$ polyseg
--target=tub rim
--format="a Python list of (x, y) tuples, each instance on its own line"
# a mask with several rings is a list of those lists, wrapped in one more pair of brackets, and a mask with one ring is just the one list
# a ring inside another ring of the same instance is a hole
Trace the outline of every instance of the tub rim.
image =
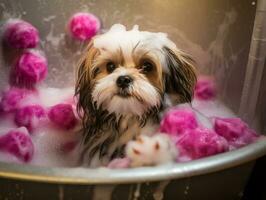
[(266, 154), (266, 137), (263, 137), (254, 143), (233, 151), (223, 153), (205, 158), (200, 159), (184, 163), (174, 163), (151, 167), (145, 167), (126, 169), (106, 169), (108, 168), (91, 169), (80, 167), (73, 168), (59, 167), (45, 167), (22, 164), (0, 162), (0, 178), (4, 178), (28, 181), (33, 181), (49, 183), (72, 184), (87, 184), (118, 184), (147, 182), (168, 180), (173, 179), (177, 179), (206, 174), (223, 170), (249, 162), (258, 158)]

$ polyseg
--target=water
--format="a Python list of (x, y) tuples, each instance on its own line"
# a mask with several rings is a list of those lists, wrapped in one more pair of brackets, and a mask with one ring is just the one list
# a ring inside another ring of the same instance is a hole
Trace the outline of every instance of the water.
[[(75, 148), (72, 150), (73, 143), (77, 143), (80, 139), (80, 134), (78, 130), (80, 125), (76, 126), (73, 130), (68, 131), (62, 130), (50, 124), (44, 124), (35, 129), (31, 134), (31, 137), (34, 144), (35, 149), (33, 158), (30, 163), (35, 165), (50, 166), (64, 166), (69, 167), (77, 165), (78, 155), (78, 148)], [(27, 100), (21, 104), (24, 105), (28, 105), (37, 104), (42, 106), (46, 109), (49, 109), (50, 107), (59, 103), (71, 103), (73, 99), (74, 88), (55, 89), (57, 88), (38, 88), (38, 95), (29, 99), (32, 101)], [(1, 116), (0, 125), (0, 135), (7, 133), (11, 129), (18, 128), (14, 122), (14, 115), (15, 114), (11, 113), (6, 116)], [(17, 160), (12, 156), (1, 152), (0, 156), (0, 160), (4, 161), (13, 162), (20, 162)]]
[[(168, 1), (163, 4), (159, 1), (149, 2), (144, 7), (141, 2), (134, 3), (127, 1), (117, 1), (113, 2), (101, 1), (97, 4), (93, 1), (76, 3), (66, 2), (67, 6), (58, 0), (53, 4), (49, 4), (42, 1), (31, 2), (32, 6), (18, 2), (11, 1), (4, 3), (0, 3), (0, 7), (3, 11), (0, 25), (10, 18), (22, 18), (32, 23), (38, 28), (41, 34), (41, 42), (38, 48), (44, 52), (48, 58), (49, 64), (49, 75), (45, 83), (39, 90), (39, 103), (44, 106), (48, 107), (65, 101), (70, 102), (73, 95), (74, 75), (76, 64), (81, 55), (82, 50), (86, 44), (74, 42), (68, 38), (64, 31), (65, 25), (68, 19), (73, 13), (73, 11), (89, 11), (98, 15), (103, 23), (103, 31), (109, 28), (112, 24), (120, 22), (128, 25), (128, 29), (134, 24), (140, 24), (140, 30), (147, 29), (157, 32), (164, 31), (181, 47), (191, 53), (198, 63), (201, 71), (215, 73), (219, 73), (219, 80), (223, 80), (224, 84), (228, 85), (226, 79), (236, 62), (239, 55), (245, 46), (241, 47), (236, 51), (230, 51), (228, 57), (225, 51), (225, 42), (228, 38), (230, 27), (237, 19), (237, 11), (233, 9), (220, 13), (221, 23), (217, 23), (217, 31), (210, 37), (207, 36), (208, 30), (199, 32), (197, 26), (191, 26), (191, 31), (192, 35), (187, 35), (185, 29), (179, 28), (177, 19), (189, 17), (191, 13), (182, 13), (185, 9), (179, 9), (181, 12), (176, 12), (177, 8), (182, 8), (182, 4), (177, 1), (170, 6)], [(76, 130), (65, 132), (48, 126), (46, 127), (41, 127), (32, 134), (32, 139), (35, 145), (35, 155), (30, 164), (49, 166), (76, 166), (78, 151), (75, 149), (67, 153), (62, 151), (62, 146), (67, 143), (79, 140), (80, 136)], [(202, 121), (207, 126), (213, 116), (228, 117), (235, 117), (234, 113), (218, 100), (208, 101), (201, 101), (195, 100), (192, 104), (194, 108), (200, 111), (203, 115), (199, 117)], [(0, 89), (3, 89), (6, 84), (8, 71), (11, 63), (4, 63), (0, 58), (0, 70), (4, 72), (0, 74)], [(0, 134), (3, 134), (12, 128), (16, 127), (11, 116), (0, 120)], [(199, 34), (203, 38), (210, 38), (208, 44), (204, 47), (196, 42)], [(1, 153), (0, 160), (12, 162), (18, 162), (16, 159), (5, 154)], [(162, 15), (154, 18), (149, 11), (143, 11), (141, 7), (150, 8), (152, 13), (157, 9), (161, 11), (156, 15)], [(140, 8), (132, 15), (130, 11), (130, 7)], [(201, 27), (203, 31), (208, 27), (213, 27), (206, 24), (207, 27)], [(196, 10), (196, 5), (190, 8)], [(29, 10), (34, 7), (37, 11)], [(197, 17), (193, 16), (193, 21)]]
[[(78, 142), (81, 137), (78, 131), (79, 125), (74, 130), (68, 131), (61, 130), (54, 127), (50, 125), (46, 125), (38, 128), (31, 134), (31, 137), (35, 147), (35, 150), (33, 158), (30, 164), (36, 165), (47, 166), (58, 166), (73, 167), (77, 165), (79, 154), (78, 148), (71, 149), (71, 142)], [(44, 107), (48, 108), (59, 103), (66, 102), (71, 102), (73, 96), (74, 88), (65, 88), (61, 89), (53, 88), (47, 88), (43, 87), (39, 89), (39, 94), (37, 98), (32, 100), (33, 102), (37, 102)], [(203, 119), (210, 119), (214, 116), (227, 117), (235, 117), (235, 114), (229, 109), (221, 102), (219, 100), (207, 101), (194, 100), (192, 103), (194, 109), (198, 110), (203, 115)], [(17, 128), (14, 122), (14, 116), (10, 114), (6, 116), (1, 118), (0, 123), (0, 135), (5, 134), (9, 129)], [(12, 156), (2, 152), (0, 152), (0, 160), (10, 162), (20, 162)], [(70, 150), (66, 150), (69, 148), (67, 143), (70, 143)]]

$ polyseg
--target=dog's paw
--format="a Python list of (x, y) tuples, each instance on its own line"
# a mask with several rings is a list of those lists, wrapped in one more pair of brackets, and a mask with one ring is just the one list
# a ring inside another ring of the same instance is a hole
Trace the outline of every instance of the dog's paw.
[(148, 166), (155, 165), (172, 162), (173, 161), (177, 158), (178, 152), (174, 144), (168, 136), (164, 134), (157, 134), (155, 135), (150, 137), (143, 135), (140, 136), (135, 140), (128, 142), (127, 146), (126, 147), (126, 155), (131, 161), (130, 165), (132, 166), (130, 167), (144, 166)]

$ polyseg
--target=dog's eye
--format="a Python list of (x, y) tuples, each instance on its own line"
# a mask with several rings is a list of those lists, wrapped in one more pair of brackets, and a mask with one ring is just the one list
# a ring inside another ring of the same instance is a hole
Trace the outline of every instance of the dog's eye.
[(100, 73), (100, 69), (97, 67), (93, 69), (92, 72), (93, 77), (95, 78), (97, 75), (98, 74)]
[(153, 64), (152, 63), (148, 61), (144, 61), (141, 67), (142, 72), (145, 73), (149, 72), (153, 70)]
[(115, 70), (116, 66), (113, 62), (109, 62), (106, 64), (106, 68), (109, 74), (110, 73), (111, 73)]

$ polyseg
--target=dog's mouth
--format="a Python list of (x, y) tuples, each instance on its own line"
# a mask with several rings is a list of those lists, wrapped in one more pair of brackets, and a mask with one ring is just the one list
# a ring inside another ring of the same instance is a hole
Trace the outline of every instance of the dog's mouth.
[(127, 98), (132, 96), (127, 89), (121, 89), (114, 95), (116, 95), (123, 98)]
[(113, 96), (118, 96), (118, 97), (126, 99), (127, 98), (133, 98), (137, 100), (142, 103), (143, 103), (143, 100), (139, 97), (131, 93), (126, 89), (121, 89)]

